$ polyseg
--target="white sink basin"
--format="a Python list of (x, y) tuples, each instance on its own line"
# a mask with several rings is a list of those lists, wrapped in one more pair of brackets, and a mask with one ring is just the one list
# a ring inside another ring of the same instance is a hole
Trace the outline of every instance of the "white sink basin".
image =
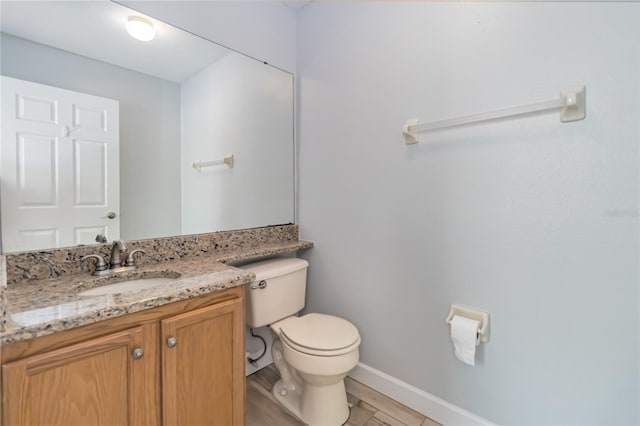
[(177, 278), (163, 277), (156, 278), (146, 278), (129, 280), (107, 285), (99, 286), (83, 292), (79, 293), (80, 296), (97, 296), (141, 290), (154, 288), (174, 281)]

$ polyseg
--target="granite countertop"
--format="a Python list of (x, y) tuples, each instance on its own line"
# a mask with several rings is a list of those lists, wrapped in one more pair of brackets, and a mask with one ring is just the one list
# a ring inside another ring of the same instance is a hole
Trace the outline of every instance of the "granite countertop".
[[(5, 301), (4, 330), (0, 331), (0, 344), (6, 344), (41, 336), (156, 307), (202, 295), (250, 283), (255, 279), (255, 274), (224, 263), (247, 261), (312, 247), (313, 243), (306, 241), (288, 241), (280, 243), (273, 243), (247, 249), (218, 253), (212, 256), (201, 256), (146, 265), (135, 270), (108, 277), (95, 277), (86, 273), (60, 278), (52, 278), (6, 287), (4, 294)], [(81, 296), (80, 293), (89, 289), (122, 281), (126, 279), (153, 278), (166, 277), (175, 279), (150, 289), (95, 296)]]

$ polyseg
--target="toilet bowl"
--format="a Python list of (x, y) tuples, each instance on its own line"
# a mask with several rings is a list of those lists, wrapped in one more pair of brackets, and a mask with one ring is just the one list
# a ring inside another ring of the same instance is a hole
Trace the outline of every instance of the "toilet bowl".
[(360, 336), (356, 327), (344, 319), (326, 314), (312, 313), (301, 316), (294, 316), (304, 305), (307, 262), (300, 259), (287, 258), (268, 261), (242, 266), (256, 274), (256, 281), (247, 287), (247, 323), (251, 328), (269, 325), (275, 337), (272, 346), (272, 356), (281, 378), (274, 386), (273, 393), (276, 399), (285, 409), (309, 426), (324, 426), (341, 425), (349, 419), (349, 411), (343, 379), (357, 364), (359, 357)]
[(360, 337), (356, 328), (350, 323), (338, 317), (322, 314), (313, 313), (298, 317), (289, 317), (270, 326), (279, 339), (272, 347), (272, 356), (281, 375), (281, 379), (274, 387), (273, 394), (284, 407), (309, 425), (340, 425), (346, 422), (349, 416), (349, 411), (343, 379), (358, 364)]

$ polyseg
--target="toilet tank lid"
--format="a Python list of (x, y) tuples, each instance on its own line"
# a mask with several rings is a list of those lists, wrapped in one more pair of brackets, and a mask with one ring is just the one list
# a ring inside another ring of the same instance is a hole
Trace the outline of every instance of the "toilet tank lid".
[(239, 268), (252, 272), (256, 274), (256, 281), (265, 280), (301, 270), (308, 267), (308, 263), (305, 259), (291, 258), (279, 258), (243, 265)]

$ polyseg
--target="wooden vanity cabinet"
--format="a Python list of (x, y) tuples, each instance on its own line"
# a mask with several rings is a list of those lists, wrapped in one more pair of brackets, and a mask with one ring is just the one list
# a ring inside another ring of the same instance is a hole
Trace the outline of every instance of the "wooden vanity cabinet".
[(3, 366), (4, 425), (66, 425), (79, 424), (80, 419), (85, 425), (149, 425), (158, 423), (158, 417), (153, 408), (156, 401), (155, 395), (158, 388), (157, 361), (154, 357), (157, 331), (155, 325), (145, 325), (89, 340), (63, 348), (8, 363)]
[(165, 425), (237, 425), (244, 424), (244, 329), (243, 312), (239, 305), (239, 300), (235, 299), (175, 316), (161, 321), (162, 348), (162, 371), (163, 417)]
[(136, 313), (75, 329), (16, 343), (2, 347), (2, 425), (167, 425), (244, 425), (245, 382), (244, 371), (244, 311), (243, 288), (240, 287)]

